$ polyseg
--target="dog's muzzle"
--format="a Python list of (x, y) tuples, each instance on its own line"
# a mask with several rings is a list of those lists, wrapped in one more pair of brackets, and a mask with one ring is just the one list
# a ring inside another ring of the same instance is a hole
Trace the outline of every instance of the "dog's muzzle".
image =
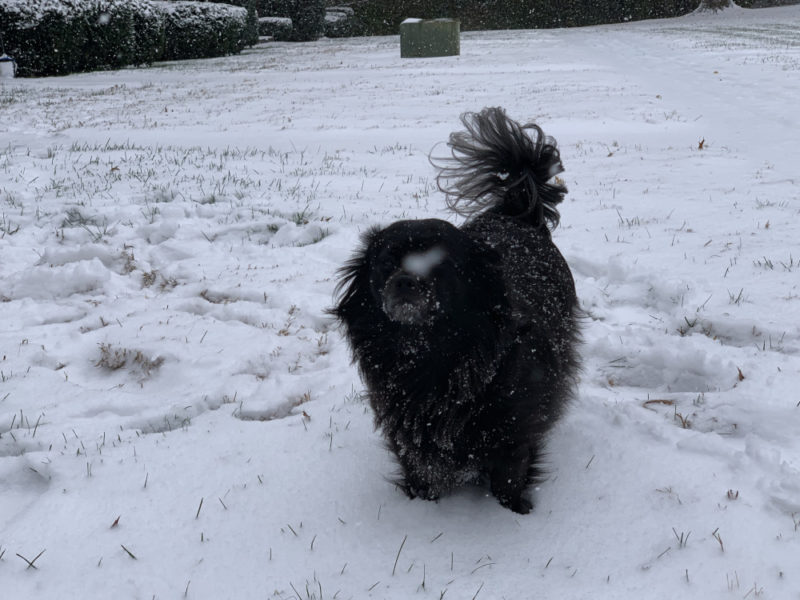
[(384, 287), (382, 295), (383, 302), (382, 307), (386, 315), (393, 321), (405, 324), (413, 324), (423, 322), (431, 316), (433, 305), (433, 294), (429, 282), (419, 277), (409, 274), (404, 271), (398, 271), (389, 278)]

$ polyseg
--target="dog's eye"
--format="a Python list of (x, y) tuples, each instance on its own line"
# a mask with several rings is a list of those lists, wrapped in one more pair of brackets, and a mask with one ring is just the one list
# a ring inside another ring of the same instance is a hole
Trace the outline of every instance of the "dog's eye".
[(374, 265), (377, 270), (383, 274), (388, 274), (392, 272), (396, 269), (396, 262), (394, 258), (391, 253), (385, 251), (380, 253), (375, 262)]

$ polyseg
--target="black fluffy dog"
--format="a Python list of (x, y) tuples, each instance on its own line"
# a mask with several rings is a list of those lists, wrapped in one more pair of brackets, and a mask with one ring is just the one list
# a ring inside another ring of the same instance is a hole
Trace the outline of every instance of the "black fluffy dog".
[(529, 513), (532, 503), (523, 493), (540, 474), (543, 438), (562, 412), (573, 390), (577, 368), (577, 303), (572, 274), (549, 234), (559, 221), (557, 207), (567, 190), (555, 176), (563, 170), (556, 144), (535, 123), (522, 126), (508, 118), (502, 108), (489, 108), (460, 117), (467, 130), (450, 135), (451, 157), (435, 162), (439, 168), (438, 183), (453, 211), (470, 217), (461, 228), (439, 219), (401, 221), (366, 232), (362, 247), (341, 271), (337, 305), (331, 310), (343, 325), (367, 387), (375, 418), (403, 470), (400, 484), (408, 496), (435, 499), (459, 484), (486, 477), (499, 503), (519, 513)]

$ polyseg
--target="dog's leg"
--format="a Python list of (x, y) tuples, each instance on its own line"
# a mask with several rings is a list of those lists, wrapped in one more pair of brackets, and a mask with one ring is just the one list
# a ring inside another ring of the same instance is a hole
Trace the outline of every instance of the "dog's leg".
[(401, 469), (401, 474), (395, 484), (410, 498), (420, 498), (428, 500), (438, 500), (442, 492), (442, 487), (436, 466), (414, 451), (406, 450), (402, 452), (394, 451)]
[(418, 476), (416, 472), (403, 471), (404, 473), (397, 483), (400, 488), (410, 499), (419, 498), (429, 500), (438, 500), (441, 494), (437, 486), (426, 480)]
[(522, 444), (518, 446), (498, 448), (492, 459), (489, 474), (492, 494), (497, 498), (500, 504), (520, 514), (528, 514), (532, 508), (532, 502), (524, 495), (529, 483), (529, 474), (531, 462), (532, 450), (528, 445)]

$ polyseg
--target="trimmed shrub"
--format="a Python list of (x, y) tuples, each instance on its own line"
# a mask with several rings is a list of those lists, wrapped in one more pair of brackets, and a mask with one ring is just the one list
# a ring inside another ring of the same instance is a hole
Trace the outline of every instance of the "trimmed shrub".
[(353, 0), (341, 3), (353, 7), (360, 35), (382, 35), (397, 34), (400, 22), (409, 17), (428, 19), (439, 18), (458, 18), (461, 22), (462, 30), (541, 28), (580, 26), (655, 18), (673, 17), (688, 13), (697, 8), (700, 0), (463, 0)]
[(279, 41), (289, 41), (292, 31), (292, 22), (290, 18), (286, 17), (261, 17), (259, 20), (259, 32), (261, 36), (270, 36)]
[(290, 16), (293, 25), (291, 41), (312, 41), (317, 39), (324, 34), (325, 24), (325, 0), (295, 0), (290, 9)]
[(266, 0), (262, 0), (262, 4), (267, 12), (260, 12), (260, 35), (271, 36), (278, 41), (313, 41), (324, 35), (330, 37), (344, 37), (356, 35), (357, 31), (353, 26), (354, 10), (348, 6), (326, 7), (327, 2), (323, 0)]
[(192, 2), (167, 3), (150, 0), (0, 0), (0, 30), (6, 50), (17, 62), (19, 76), (63, 75), (73, 72), (118, 68), (128, 65), (149, 64), (155, 61), (217, 56), (239, 52), (245, 46), (257, 42), (256, 0), (250, 0), (253, 10), (223, 4)]
[[(195, 2), (212, 3), (220, 3), (245, 8), (247, 12), (246, 26), (243, 35), (243, 42), (245, 46), (251, 46), (258, 43), (259, 15), (268, 14), (264, 11), (266, 0), (194, 0)], [(178, 2), (181, 0), (164, 0), (171, 2)]]
[(3, 37), (6, 51), (16, 59), (19, 76), (67, 74), (71, 72), (115, 68), (126, 65), (152, 62), (157, 51), (162, 21), (150, 0), (93, 0), (89, 1), (71, 0), (0, 0), (0, 33)]
[(355, 36), (357, 29), (355, 25), (354, 11), (351, 7), (341, 6), (334, 7), (327, 7), (325, 15), (325, 28), (324, 32), (325, 36), (331, 38)]
[(243, 34), (243, 46), (252, 46), (258, 43), (259, 39), (259, 25), (258, 0), (247, 0), (245, 7), (247, 11), (246, 24)]
[(190, 1), (155, 2), (163, 11), (165, 18), (165, 42), (161, 60), (173, 60), (211, 57), (239, 53), (244, 47), (244, 34), (247, 24), (247, 9), (230, 5)]
[(148, 65), (162, 58), (165, 39), (165, 14), (150, 2), (149, 6), (135, 12), (133, 16), (135, 41), (137, 49), (136, 59), (131, 65), (144, 64)]
[(262, 17), (269, 16), (291, 18), (292, 13), (295, 5), (296, 0), (261, 0), (261, 4), (259, 8), (259, 13)]

